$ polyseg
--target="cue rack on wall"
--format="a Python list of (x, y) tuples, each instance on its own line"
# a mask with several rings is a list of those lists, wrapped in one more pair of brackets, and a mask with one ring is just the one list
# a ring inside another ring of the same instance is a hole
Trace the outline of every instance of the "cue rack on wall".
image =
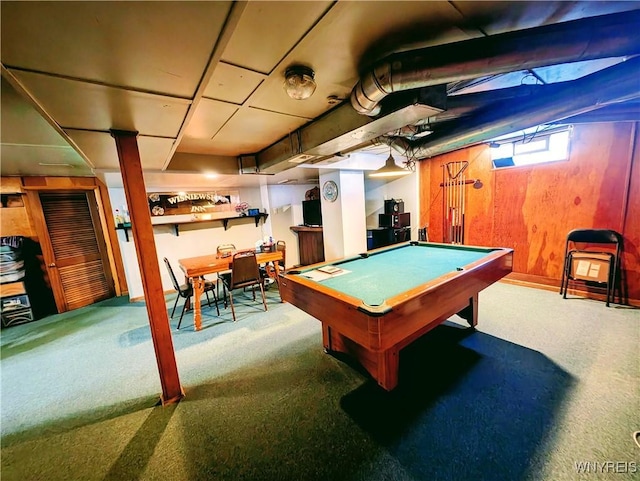
[(474, 180), (466, 181), (465, 176), (465, 171), (469, 165), (469, 161), (459, 161), (455, 162), (449, 162), (442, 166), (442, 175), (443, 179), (441, 185), (444, 189), (443, 196), (443, 242), (454, 244), (464, 244), (464, 224), (465, 202), (465, 187), (467, 183), (474, 183)]

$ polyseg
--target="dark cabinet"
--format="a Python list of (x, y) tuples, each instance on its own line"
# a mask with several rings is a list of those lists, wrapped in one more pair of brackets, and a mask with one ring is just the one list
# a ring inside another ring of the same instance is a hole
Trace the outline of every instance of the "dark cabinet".
[(325, 261), (324, 252), (323, 231), (323, 227), (293, 226), (289, 228), (298, 235), (299, 260), (301, 265), (308, 265)]
[(397, 243), (409, 241), (411, 240), (411, 232), (410, 227), (397, 228), (378, 227), (380, 228), (368, 229), (367, 232), (367, 250), (369, 250)]
[(411, 240), (411, 224), (410, 213), (404, 213), (404, 202), (400, 200), (393, 200), (389, 201), (385, 201), (385, 214), (379, 214), (379, 228), (367, 229), (367, 250), (369, 250)]

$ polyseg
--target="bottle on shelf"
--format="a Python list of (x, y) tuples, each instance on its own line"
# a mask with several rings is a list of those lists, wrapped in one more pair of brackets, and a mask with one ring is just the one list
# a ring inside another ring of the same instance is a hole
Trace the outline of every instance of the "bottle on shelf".
[(124, 223), (124, 218), (120, 212), (120, 210), (119, 209), (115, 209), (115, 222), (117, 227), (121, 227)]
[(122, 208), (122, 215), (124, 224), (130, 224), (131, 220), (130, 221), (130, 216), (128, 211), (127, 206), (123, 205)]

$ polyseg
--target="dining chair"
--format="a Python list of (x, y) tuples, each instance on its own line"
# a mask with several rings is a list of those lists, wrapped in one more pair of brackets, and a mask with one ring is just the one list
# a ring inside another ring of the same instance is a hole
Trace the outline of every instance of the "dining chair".
[(276, 243), (276, 251), (282, 252), (283, 257), (281, 261), (279, 261), (280, 266), (282, 270), (286, 270), (286, 242), (282, 240), (278, 240)]
[[(169, 273), (173, 286), (177, 293), (176, 299), (170, 317), (173, 318), (178, 301), (180, 298), (184, 298), (184, 302), (177, 328), (179, 330), (183, 316), (194, 292), (193, 287), (190, 283), (180, 284), (177, 279), (168, 259), (166, 257), (163, 259)], [(219, 301), (216, 291), (216, 283), (206, 280), (205, 283), (204, 291), (207, 298), (207, 304), (211, 307), (209, 292), (213, 293), (216, 308), (218, 317), (220, 315), (218, 303)]]
[(255, 287), (259, 287), (262, 296), (262, 300), (265, 311), (267, 311), (266, 297), (258, 265), (255, 251), (249, 250), (235, 252), (233, 255), (231, 273), (221, 273), (221, 278), (223, 286), (225, 309), (227, 305), (227, 290), (229, 294), (229, 304), (231, 305), (233, 320), (236, 321), (236, 317), (233, 298), (233, 290), (241, 288), (246, 288), (251, 287), (254, 301), (256, 300)]
[(275, 262), (269, 262), (261, 272), (264, 278), (265, 288), (268, 288), (268, 280), (271, 280), (279, 286), (279, 280), (276, 269), (274, 264), (277, 263), (278, 265), (278, 270), (283, 271), (286, 269), (286, 242), (282, 240), (278, 240), (275, 245), (276, 251), (282, 253), (283, 259)]
[[(221, 258), (222, 257), (229, 257), (233, 255), (233, 253), (237, 250), (234, 244), (228, 243), (230, 244), (221, 244), (217, 246), (216, 251), (217, 257)], [(230, 274), (231, 270), (220, 271), (217, 275), (218, 279), (217, 295), (220, 299), (220, 288), (219, 284), (222, 279), (222, 274)]]

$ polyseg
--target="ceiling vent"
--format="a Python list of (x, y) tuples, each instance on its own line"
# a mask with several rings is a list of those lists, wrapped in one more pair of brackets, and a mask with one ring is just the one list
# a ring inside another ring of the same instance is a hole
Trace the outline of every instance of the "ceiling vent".
[(289, 161), (287, 162), (299, 164), (306, 162), (315, 158), (317, 156), (310, 154), (299, 154), (287, 160)]

